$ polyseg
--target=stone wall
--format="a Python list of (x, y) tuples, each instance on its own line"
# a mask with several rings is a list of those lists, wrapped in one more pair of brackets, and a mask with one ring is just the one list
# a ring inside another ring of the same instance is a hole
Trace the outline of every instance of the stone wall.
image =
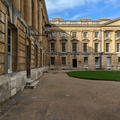
[[(28, 79), (26, 77), (26, 71), (22, 71), (20, 72), (15, 73), (11, 74), (8, 74), (0, 76), (0, 103), (1, 103), (13, 96), (17, 94), (17, 92), (24, 90), (24, 88)], [(31, 79), (34, 80), (40, 78), (43, 74), (45, 72), (48, 70), (48, 67), (44, 67), (40, 68), (31, 70)]]

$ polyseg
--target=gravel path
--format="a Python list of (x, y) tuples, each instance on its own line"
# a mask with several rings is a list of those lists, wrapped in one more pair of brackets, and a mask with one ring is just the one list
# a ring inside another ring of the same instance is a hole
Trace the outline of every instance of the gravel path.
[(89, 80), (85, 80), (74, 78), (70, 78), (66, 73), (62, 72), (53, 72), (55, 71), (47, 73), (40, 79), (40, 82), (37, 88), (32, 90), (24, 90), (24, 92), (23, 93), (16, 96), (13, 101), (14, 104), (6, 112), (1, 118), (0, 120), (120, 120), (120, 82), (114, 82)]

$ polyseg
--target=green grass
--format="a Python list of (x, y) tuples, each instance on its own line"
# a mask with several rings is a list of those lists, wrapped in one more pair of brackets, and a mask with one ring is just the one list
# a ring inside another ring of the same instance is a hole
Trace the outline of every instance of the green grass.
[(71, 77), (74, 77), (84, 79), (100, 80), (117, 81), (120, 81), (120, 71), (74, 71), (66, 73)]

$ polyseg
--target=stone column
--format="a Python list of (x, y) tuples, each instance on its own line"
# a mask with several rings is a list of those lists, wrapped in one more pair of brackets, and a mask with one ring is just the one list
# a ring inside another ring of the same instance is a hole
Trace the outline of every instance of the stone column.
[(101, 49), (102, 47), (101, 52), (105, 52), (104, 49), (104, 45), (105, 47), (104, 42), (104, 34), (105, 34), (103, 30), (102, 31), (102, 35), (101, 33), (102, 37), (101, 35), (102, 38), (101, 43), (102, 41), (101, 45)]
[(24, 18), (24, 2), (26, 1), (22, 0), (21, 0), (20, 9), (22, 15)]
[(36, 30), (38, 30), (38, 4), (37, 0), (34, 0), (34, 4), (33, 13), (33, 28)]
[(15, 0), (15, 4), (17, 9), (20, 11), (20, 0)]
[(116, 51), (116, 31), (113, 31), (113, 53), (117, 52)]
[(24, 5), (24, 18), (28, 25), (31, 26), (32, 26), (32, 1), (30, 0), (25, 0)]

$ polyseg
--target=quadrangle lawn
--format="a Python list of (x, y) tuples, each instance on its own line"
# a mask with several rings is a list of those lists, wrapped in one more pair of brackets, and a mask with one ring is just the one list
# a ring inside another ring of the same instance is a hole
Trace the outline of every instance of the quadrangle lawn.
[(108, 80), (113, 81), (120, 81), (120, 71), (72, 71), (67, 73), (70, 77), (74, 77), (84, 79), (101, 80), (106, 80), (110, 81)]

